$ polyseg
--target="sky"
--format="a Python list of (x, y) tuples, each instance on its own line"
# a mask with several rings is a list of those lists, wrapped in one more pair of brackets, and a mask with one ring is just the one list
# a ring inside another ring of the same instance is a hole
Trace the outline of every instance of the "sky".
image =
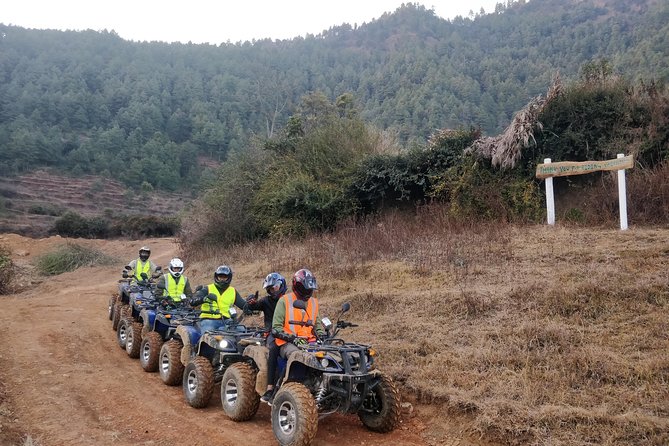
[(483, 8), (486, 13), (494, 12), (495, 4), (504, 0), (222, 0), (8, 0), (4, 0), (0, 10), (0, 23), (28, 28), (44, 29), (114, 31), (125, 40), (206, 43), (216, 44), (268, 38), (275, 39), (288, 39), (309, 34), (315, 35), (331, 27), (347, 23), (353, 26), (377, 19), (386, 12), (393, 12), (404, 3), (419, 3), (430, 9), (434, 9), (436, 15), (446, 19), (451, 19), (459, 15), (467, 18), (470, 11), (477, 13)]

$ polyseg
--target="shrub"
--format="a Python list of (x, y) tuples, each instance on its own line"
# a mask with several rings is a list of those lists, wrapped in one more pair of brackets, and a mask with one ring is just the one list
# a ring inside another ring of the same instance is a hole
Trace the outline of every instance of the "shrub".
[(106, 219), (99, 217), (86, 218), (72, 211), (67, 211), (61, 217), (57, 219), (54, 225), (54, 230), (57, 234), (68, 237), (97, 238), (103, 238), (109, 236), (109, 223)]
[(0, 295), (9, 294), (12, 290), (12, 281), (14, 277), (15, 271), (13, 262), (11, 258), (9, 249), (4, 246), (0, 246)]
[(56, 250), (38, 257), (36, 261), (36, 266), (39, 272), (44, 275), (57, 275), (66, 272), (73, 271), (82, 266), (109, 265), (115, 263), (114, 259), (95, 249), (89, 248), (73, 243), (67, 243)]

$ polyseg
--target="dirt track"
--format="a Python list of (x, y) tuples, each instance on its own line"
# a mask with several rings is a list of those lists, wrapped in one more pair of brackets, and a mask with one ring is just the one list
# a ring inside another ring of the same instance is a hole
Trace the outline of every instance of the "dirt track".
[[(256, 416), (248, 422), (236, 423), (227, 419), (220, 408), (219, 386), (215, 387), (215, 395), (207, 409), (192, 409), (183, 399), (181, 387), (166, 387), (156, 374), (144, 373), (136, 359), (131, 359), (116, 344), (115, 334), (107, 317), (107, 299), (116, 287), (119, 267), (95, 267), (82, 269), (46, 280), (17, 295), (0, 296), (3, 306), (0, 316), (4, 337), (0, 352), (0, 444), (5, 445), (214, 445), (259, 446), (276, 444), (270, 427), (268, 406), (262, 405)], [(366, 430), (355, 416), (333, 415), (320, 421), (315, 446), (367, 445), (425, 445), (433, 443), (428, 435), (432, 428), (422, 423), (423, 417), (405, 417), (400, 428), (391, 434), (377, 434)], [(58, 239), (31, 240), (9, 235), (0, 235), (0, 243), (20, 253), (15, 262), (28, 264), (33, 257), (63, 241)], [(98, 249), (123, 259), (135, 251), (138, 243), (96, 241)], [(453, 446), (473, 444), (457, 434), (457, 427), (445, 425), (441, 419), (438, 444)], [(163, 265), (177, 250), (169, 239), (151, 241), (154, 251), (162, 254), (154, 259)], [(440, 416), (428, 408), (426, 415)]]

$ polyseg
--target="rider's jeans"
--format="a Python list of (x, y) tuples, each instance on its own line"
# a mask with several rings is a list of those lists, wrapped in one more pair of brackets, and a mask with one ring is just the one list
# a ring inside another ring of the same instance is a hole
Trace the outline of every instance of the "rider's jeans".
[(220, 329), (224, 328), (225, 324), (223, 319), (201, 319), (199, 322), (200, 331), (202, 332)]

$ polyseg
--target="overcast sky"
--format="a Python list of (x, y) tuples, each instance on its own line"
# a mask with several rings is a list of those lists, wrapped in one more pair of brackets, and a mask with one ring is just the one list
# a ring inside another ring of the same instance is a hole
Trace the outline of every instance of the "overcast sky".
[(146, 40), (151, 41), (207, 43), (215, 44), (265, 38), (288, 39), (309, 34), (317, 34), (326, 29), (346, 23), (359, 25), (380, 17), (385, 12), (393, 12), (403, 3), (420, 3), (429, 9), (433, 9), (438, 16), (449, 19), (459, 15), (467, 17), (470, 11), (478, 13), (482, 7), (488, 13), (494, 11), (495, 4), (504, 0), (435, 0), (419, 1), (397, 0), (114, 0), (3, 0), (0, 9), (0, 23), (40, 29), (101, 30), (115, 30), (123, 39), (141, 41)]

